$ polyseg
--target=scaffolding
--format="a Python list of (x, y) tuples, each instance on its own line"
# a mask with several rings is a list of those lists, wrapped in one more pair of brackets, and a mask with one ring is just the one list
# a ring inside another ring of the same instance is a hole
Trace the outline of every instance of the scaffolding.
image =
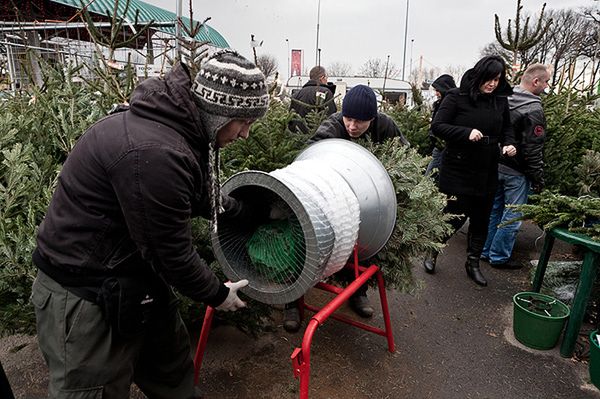
[[(202, 45), (195, 50), (200, 53), (215, 46), (211, 42), (211, 28), (205, 26), (202, 32), (210, 40), (205, 42), (195, 39), (176, 37), (176, 27), (180, 24), (177, 19), (166, 14), (157, 14), (161, 20), (153, 21), (147, 28), (148, 21), (134, 23), (126, 15), (122, 19), (123, 23), (118, 34), (118, 41), (130, 41), (125, 48), (110, 49), (95, 42), (89, 30), (88, 21), (84, 21), (80, 9), (59, 4), (50, 0), (31, 0), (23, 3), (18, 10), (5, 3), (0, 5), (0, 90), (18, 91), (32, 84), (39, 85), (43, 84), (43, 66), (49, 65), (69, 70), (77, 70), (74, 80), (93, 79), (95, 70), (99, 67), (124, 70), (127, 65), (133, 67), (138, 78), (161, 75), (168, 71), (173, 61), (183, 54), (177, 52), (177, 43), (184, 38)], [(90, 12), (93, 17), (93, 29), (104, 34), (110, 34), (114, 28), (108, 16)], [(225, 42), (219, 34), (212, 30), (216, 43)], [(187, 18), (181, 18), (182, 23), (190, 22)], [(138, 32), (146, 28), (145, 32), (138, 36)]]

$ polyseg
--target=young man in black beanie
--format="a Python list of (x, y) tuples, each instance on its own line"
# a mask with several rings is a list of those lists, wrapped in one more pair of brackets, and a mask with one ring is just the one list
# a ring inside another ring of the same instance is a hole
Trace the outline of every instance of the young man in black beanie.
[[(376, 96), (372, 89), (364, 85), (357, 85), (346, 93), (342, 105), (342, 112), (334, 114), (321, 123), (315, 134), (308, 142), (311, 143), (325, 139), (336, 138), (351, 140), (368, 135), (372, 141), (379, 144), (390, 138), (399, 137), (404, 145), (410, 145), (404, 137), (393, 120), (385, 114), (378, 112)], [(363, 285), (349, 300), (350, 307), (361, 317), (368, 318), (372, 316), (374, 311), (367, 297), (367, 286)], [(283, 325), (285, 330), (289, 332), (297, 332), (300, 327), (300, 316), (297, 302), (286, 304), (284, 311), (284, 318)], [(349, 283), (355, 279), (352, 271), (343, 269), (335, 274), (342, 280)]]
[(128, 108), (102, 119), (87, 130), (69, 155), (59, 175), (57, 186), (45, 217), (39, 228), (33, 260), (39, 271), (31, 291), (36, 315), (39, 345), (49, 367), (49, 398), (87, 398), (122, 399), (128, 397), (132, 381), (150, 398), (196, 398), (189, 336), (177, 310), (177, 300), (171, 287), (196, 301), (201, 301), (222, 311), (234, 311), (245, 306), (236, 293), (249, 281), (222, 283), (195, 250), (192, 241), (192, 218), (200, 215), (210, 219), (215, 230), (217, 217), (234, 217), (240, 213), (240, 204), (230, 198), (221, 198), (218, 181), (218, 150), (236, 139), (247, 138), (250, 125), (266, 113), (269, 98), (263, 75), (255, 65), (234, 51), (222, 49), (200, 63), (200, 70), (194, 80), (185, 64), (178, 64), (163, 78), (148, 78), (133, 91)]
[(369, 136), (372, 141), (376, 143), (381, 143), (387, 139), (399, 136), (405, 145), (409, 144), (398, 128), (393, 120), (388, 116), (383, 113), (377, 111), (377, 102), (375, 94), (370, 87), (363, 85), (357, 85), (347, 92), (342, 103), (342, 111), (334, 114), (322, 122), (315, 134), (309, 141), (309, 144), (323, 139), (332, 138), (340, 138), (349, 140), (361, 137), (365, 134)]

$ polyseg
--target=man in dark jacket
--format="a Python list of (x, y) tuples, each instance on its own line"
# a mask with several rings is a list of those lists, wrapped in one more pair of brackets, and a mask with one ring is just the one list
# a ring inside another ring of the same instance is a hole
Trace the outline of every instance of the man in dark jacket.
[(394, 121), (388, 116), (377, 111), (377, 103), (375, 94), (370, 87), (363, 85), (357, 85), (350, 90), (345, 95), (342, 106), (342, 112), (336, 113), (324, 120), (317, 130), (315, 134), (309, 141), (310, 143), (329, 138), (340, 138), (349, 140), (356, 139), (365, 135), (371, 139), (374, 143), (382, 143), (387, 139), (398, 136), (405, 145), (409, 144), (398, 128)]
[[(308, 142), (312, 143), (323, 139), (336, 138), (351, 140), (367, 135), (374, 143), (383, 143), (384, 140), (399, 136), (405, 145), (410, 145), (401, 133), (393, 120), (386, 115), (377, 111), (377, 102), (375, 94), (369, 86), (359, 85), (354, 87), (345, 95), (342, 106), (342, 112), (332, 115), (319, 126), (316, 133)], [(367, 297), (367, 286), (363, 284), (349, 300), (349, 304), (353, 311), (362, 317), (367, 318), (371, 317), (374, 311)], [(300, 328), (300, 318), (297, 301), (285, 305), (283, 326), (286, 331), (295, 332)], [(343, 269), (335, 274), (345, 282), (349, 283), (354, 280), (354, 273), (347, 269)]]
[(482, 254), (482, 258), (489, 260), (491, 266), (498, 268), (518, 268), (523, 265), (510, 260), (521, 222), (517, 222), (498, 228), (498, 225), (521, 215), (507, 206), (526, 204), (530, 188), (537, 193), (541, 192), (544, 184), (543, 173), (543, 148), (546, 136), (546, 127), (544, 113), (539, 95), (547, 88), (550, 74), (546, 66), (541, 64), (533, 64), (527, 68), (521, 79), (520, 84), (513, 89), (513, 95), (509, 97), (509, 106), (511, 119), (517, 144), (517, 157), (501, 157), (499, 161), (498, 174), (498, 186), (490, 219), (487, 239)]
[(289, 127), (292, 132), (297, 133), (298, 131), (304, 134), (308, 134), (309, 130), (304, 120), (308, 114), (312, 111), (320, 112), (324, 110), (328, 116), (336, 112), (336, 106), (334, 101), (332, 89), (328, 86), (326, 70), (321, 66), (316, 66), (311, 69), (309, 76), (310, 80), (298, 91), (292, 96), (291, 100), (290, 109), (296, 112), (302, 118), (301, 120), (295, 119), (291, 121)]
[(39, 229), (33, 260), (39, 271), (32, 289), (32, 301), (35, 308), (39, 343), (50, 371), (49, 398), (127, 398), (132, 380), (149, 398), (196, 398), (193, 383), (193, 366), (188, 335), (176, 307), (176, 299), (170, 287), (191, 298), (225, 311), (233, 311), (246, 305), (237, 297), (237, 291), (248, 284), (247, 280), (222, 284), (193, 247), (191, 219), (196, 216), (211, 217), (215, 229), (217, 212), (233, 218), (241, 211), (241, 205), (232, 198), (221, 198), (218, 183), (218, 149), (239, 138), (246, 138), (251, 124), (267, 111), (268, 97), (263, 75), (254, 65), (234, 51), (223, 50), (208, 56), (194, 80), (185, 64), (176, 65), (163, 79), (151, 78), (140, 84), (132, 94), (129, 109), (106, 117), (88, 129), (66, 160), (46, 215)]

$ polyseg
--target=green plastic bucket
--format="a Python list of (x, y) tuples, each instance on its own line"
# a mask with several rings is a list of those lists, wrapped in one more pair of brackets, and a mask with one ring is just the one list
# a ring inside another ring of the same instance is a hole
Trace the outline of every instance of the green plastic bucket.
[(570, 313), (568, 306), (553, 297), (534, 292), (521, 292), (513, 295), (513, 328), (514, 334), (518, 341), (530, 348), (544, 350), (553, 348), (558, 341), (566, 320)]
[(596, 387), (600, 389), (600, 346), (595, 336), (600, 333), (598, 330), (595, 330), (590, 333), (590, 345), (589, 368), (589, 372), (591, 381)]

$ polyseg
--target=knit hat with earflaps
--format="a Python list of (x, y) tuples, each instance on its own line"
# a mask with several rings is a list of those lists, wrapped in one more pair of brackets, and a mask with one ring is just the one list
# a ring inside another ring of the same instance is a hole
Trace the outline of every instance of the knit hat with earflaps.
[(213, 231), (217, 232), (217, 215), (222, 212), (219, 176), (219, 157), (216, 139), (218, 131), (233, 119), (256, 119), (262, 117), (268, 109), (269, 98), (264, 75), (254, 64), (233, 50), (225, 49), (211, 54), (200, 63), (200, 70), (194, 80), (192, 88), (199, 110), (201, 121), (209, 136), (209, 171), (211, 207), (211, 227)]
[(216, 139), (216, 132), (232, 119), (256, 119), (262, 117), (267, 111), (269, 100), (264, 74), (254, 64), (233, 50), (226, 49), (218, 51), (210, 55), (201, 62), (199, 71), (194, 80), (192, 88), (200, 109), (200, 116), (212, 142)]

